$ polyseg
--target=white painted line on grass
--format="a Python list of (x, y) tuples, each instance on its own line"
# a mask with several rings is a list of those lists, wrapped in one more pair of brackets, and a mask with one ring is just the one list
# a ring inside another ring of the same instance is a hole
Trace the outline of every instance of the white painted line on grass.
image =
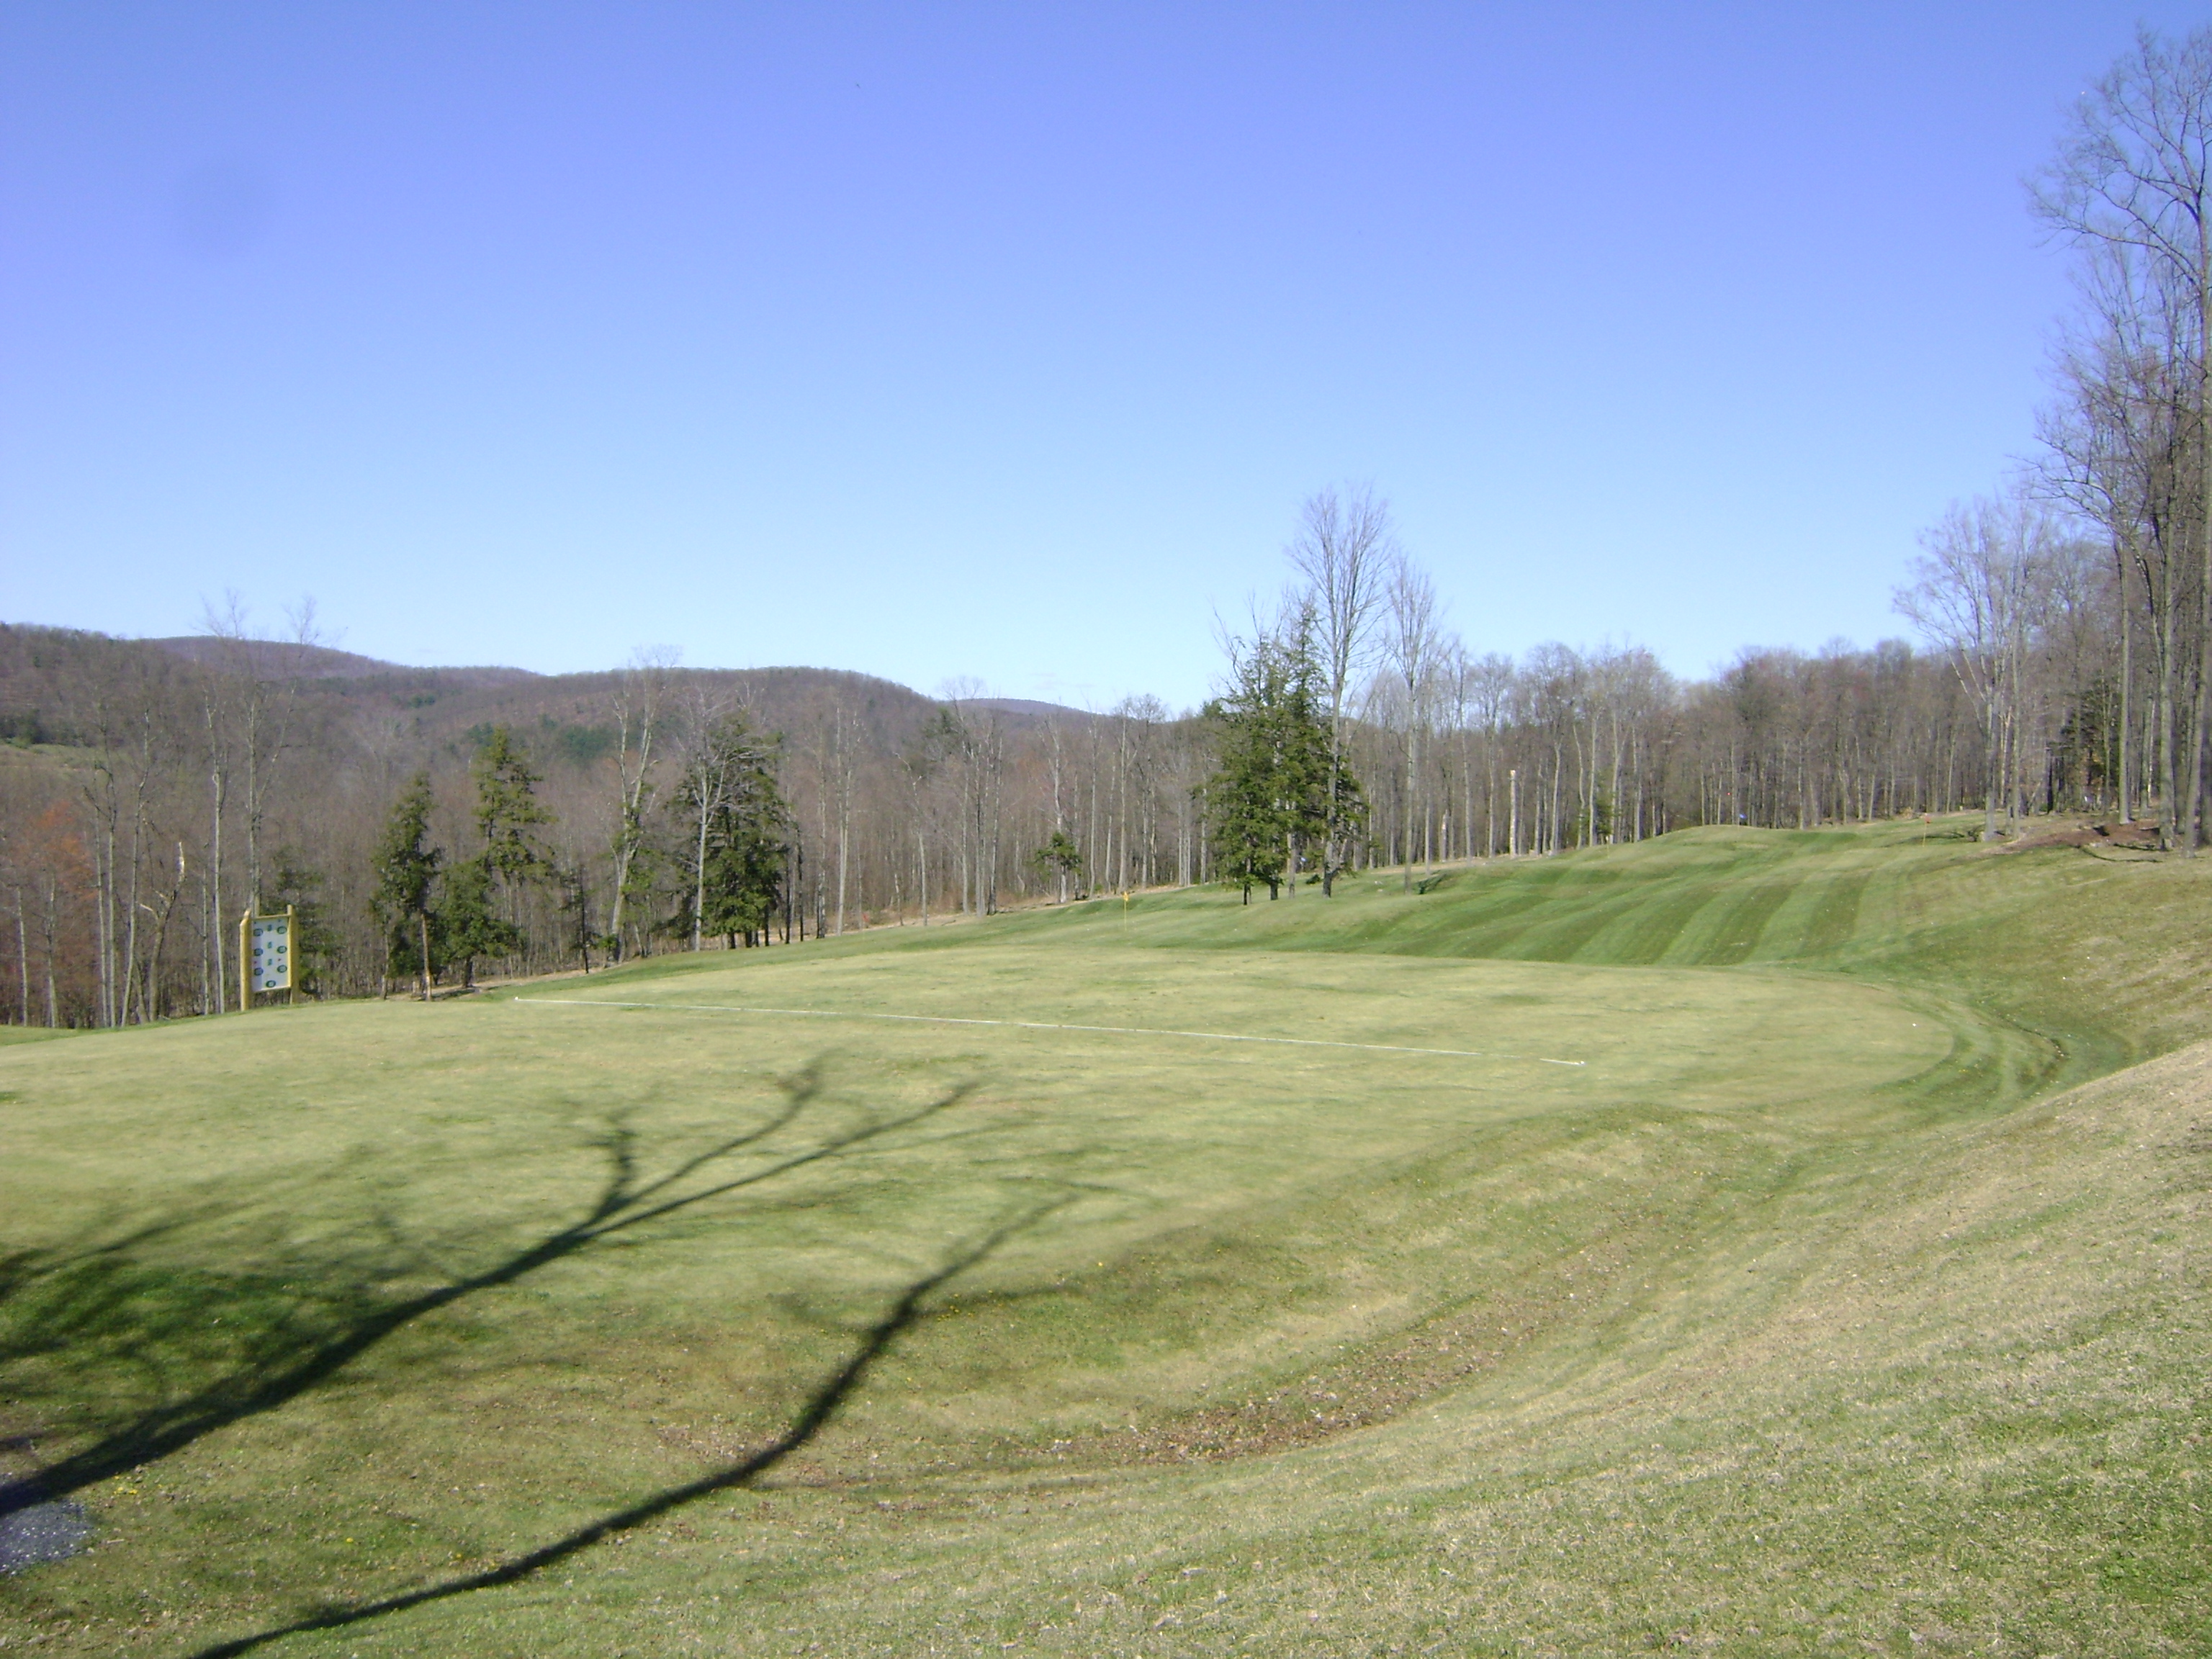
[(1587, 1061), (1488, 1052), (1155, 1028), (1127, 1028), (1087, 1024), (842, 1011), (830, 1011), (606, 1000), (518, 997), (515, 1001), (556, 1006), (592, 1006), (679, 1012), (718, 1012), (785, 1018), (866, 1020), (1118, 1035), (1145, 1035), (1200, 1040), (1329, 1048), (1452, 1057), (1493, 1058), (1576, 1067), (1586, 1066)]

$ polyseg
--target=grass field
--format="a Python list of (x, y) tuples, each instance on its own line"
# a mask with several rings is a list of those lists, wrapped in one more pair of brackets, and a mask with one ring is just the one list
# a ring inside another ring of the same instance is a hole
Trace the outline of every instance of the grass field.
[(1420, 895), (1382, 875), (1249, 908), (1218, 891), (1152, 895), (757, 952), (670, 958), (455, 1002), (333, 1005), (0, 1048), (0, 1460), (80, 1468), (98, 1547), (0, 1581), (0, 1652), (174, 1655), (468, 1576), (770, 1447), (908, 1293), (939, 1274), (825, 1430), (768, 1468), (507, 1583), (270, 1644), (281, 1654), (1628, 1653), (2203, 1653), (2212, 1623), (2206, 1251), (2212, 1232), (2212, 863), (1995, 850), (1913, 826), (1800, 834), (1710, 829), (1629, 848), (1455, 871)]

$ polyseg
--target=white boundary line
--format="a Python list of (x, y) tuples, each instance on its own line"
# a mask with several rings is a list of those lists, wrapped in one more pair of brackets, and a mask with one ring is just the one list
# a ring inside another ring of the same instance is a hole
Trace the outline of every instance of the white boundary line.
[(915, 1023), (1117, 1035), (1146, 1035), (1200, 1040), (1328, 1048), (1451, 1057), (1491, 1058), (1573, 1067), (1585, 1066), (1587, 1061), (1497, 1053), (1156, 1028), (1126, 1028), (1099, 1025), (843, 1011), (830, 1011), (588, 999), (516, 997), (516, 1002), (573, 1006), (589, 1006), (681, 1012), (723, 1012), (757, 1016)]

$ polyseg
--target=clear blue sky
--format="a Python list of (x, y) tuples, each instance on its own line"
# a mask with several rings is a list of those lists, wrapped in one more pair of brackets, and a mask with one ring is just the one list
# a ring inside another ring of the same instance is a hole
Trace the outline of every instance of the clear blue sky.
[(1276, 585), (1298, 501), (1330, 480), (1372, 478), (1476, 650), (1632, 638), (1693, 675), (1749, 644), (1898, 634), (1887, 602), (1921, 526), (2027, 453), (2064, 261), (2036, 243), (2020, 180), (2050, 152), (2065, 104), (2124, 47), (2137, 18), (2177, 31), (2203, 16), (2176, 4), (1214, 6), (109, 5), (17, 2), (0, 10), (0, 617), (143, 635), (191, 631), (206, 599), (234, 587), (265, 621), (307, 592), (348, 648), (403, 660), (591, 669), (664, 642), (696, 665), (808, 663), (1082, 702), (1143, 690), (1189, 703), (1216, 672), (1210, 618)]

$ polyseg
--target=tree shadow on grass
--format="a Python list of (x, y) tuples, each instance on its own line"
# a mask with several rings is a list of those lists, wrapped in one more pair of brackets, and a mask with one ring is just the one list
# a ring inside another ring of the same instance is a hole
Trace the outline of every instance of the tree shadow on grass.
[[(216, 1431), (278, 1409), (332, 1381), (396, 1334), (437, 1313), (667, 1220), (699, 1218), (715, 1200), (769, 1197), (775, 1182), (867, 1152), (912, 1147), (912, 1136), (969, 1097), (972, 1085), (956, 1085), (914, 1108), (839, 1116), (830, 1109), (819, 1065), (783, 1081), (781, 1103), (759, 1121), (648, 1174), (634, 1128), (617, 1120), (596, 1139), (605, 1172), (581, 1214), (496, 1248), (490, 1261), (404, 1292), (395, 1283), (422, 1284), (425, 1254), (386, 1219), (347, 1253), (288, 1261), (259, 1273), (168, 1265), (153, 1259), (162, 1247), (243, 1211), (243, 1200), (205, 1204), (107, 1241), (66, 1251), (0, 1253), (0, 1381), (25, 1410), (48, 1409), (36, 1430), (74, 1443), (64, 1455), (0, 1486), (0, 1520), (173, 1455)], [(0, 1439), (21, 1454), (34, 1443), (34, 1434), (0, 1422)], [(909, 1291), (915, 1299), (967, 1262), (963, 1260)], [(856, 1370), (823, 1408), (823, 1419), (859, 1377)], [(883, 1329), (886, 1343), (903, 1322)]]
[(853, 1353), (817, 1386), (781, 1433), (758, 1450), (696, 1480), (666, 1487), (494, 1567), (372, 1601), (324, 1607), (298, 1620), (198, 1650), (191, 1659), (231, 1659), (295, 1635), (342, 1629), (476, 1592), (514, 1584), (625, 1531), (631, 1530), (708, 1496), (748, 1486), (814, 1439), (824, 1429), (895, 1340), (922, 1316), (930, 1297), (958, 1274), (978, 1264), (1015, 1235), (1033, 1226), (1073, 1199), (1062, 1198), (1031, 1208), (959, 1250), (932, 1272), (909, 1282), (886, 1312), (868, 1327)]

